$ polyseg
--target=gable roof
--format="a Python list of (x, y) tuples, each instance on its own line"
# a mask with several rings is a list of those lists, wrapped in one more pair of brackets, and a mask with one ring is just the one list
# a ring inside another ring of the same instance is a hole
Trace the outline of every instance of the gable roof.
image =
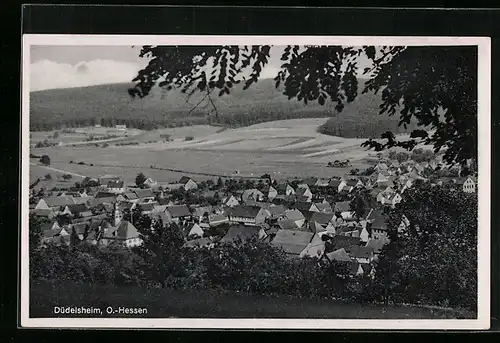
[(112, 180), (107, 182), (107, 188), (123, 188), (124, 184), (124, 181)]
[(230, 215), (235, 217), (250, 218), (254, 218), (257, 216), (261, 209), (261, 207), (248, 205), (238, 205), (229, 210)]
[(352, 261), (352, 259), (348, 253), (346, 252), (344, 248), (341, 248), (336, 250), (326, 254), (326, 255), (330, 261), (339, 261), (348, 262)]
[(311, 241), (315, 233), (310, 232), (294, 230), (279, 230), (274, 238), (270, 243), (274, 245), (282, 248), (287, 254), (298, 255), (306, 248)]
[(170, 206), (167, 206), (166, 209), (170, 214), (172, 218), (187, 217), (192, 215), (187, 205), (174, 205)]
[[(139, 233), (135, 227), (128, 221), (121, 221), (119, 225), (115, 228), (106, 233), (106, 238), (127, 239), (139, 238)], [(115, 233), (115, 235), (114, 236), (111, 234)]]
[(138, 205), (140, 211), (153, 211), (155, 208), (153, 203), (143, 203)]
[(286, 210), (283, 214), (286, 218), (295, 221), (300, 220), (304, 220), (305, 218), (305, 217), (299, 210), (295, 209), (288, 209), (290, 210)]
[(333, 213), (327, 213), (319, 212), (315, 212), (310, 219), (310, 222), (316, 222), (325, 225), (329, 223), (329, 222), (333, 222), (335, 218), (335, 214)]
[(332, 238), (331, 242), (333, 246), (334, 250), (339, 250), (337, 249), (343, 248), (347, 251), (350, 251), (352, 247), (357, 246), (359, 246), (361, 241), (359, 237), (353, 237), (347, 236), (337, 235)]
[(368, 258), (372, 256), (374, 252), (374, 248), (370, 246), (353, 246), (350, 251), (350, 255), (354, 257), (355, 258)]
[(185, 184), (191, 180), (192, 180), (191, 178), (186, 176), (182, 176), (179, 181), (179, 184), (185, 185)]
[(388, 243), (388, 240), (386, 239), (372, 239), (367, 242), (366, 247), (371, 247), (375, 253), (377, 253), (381, 251), (384, 246)]
[(279, 221), (278, 220), (278, 225), (281, 229), (288, 230), (298, 230), (299, 228), (295, 221), (290, 219), (284, 219)]
[(348, 201), (345, 201), (341, 202), (336, 202), (334, 207), (334, 211), (337, 212), (350, 212), (350, 202)]
[(134, 189), (133, 191), (139, 199), (140, 198), (154, 197), (154, 194), (152, 190), (148, 188), (144, 188), (146, 189)]
[(74, 201), (73, 197), (69, 196), (59, 196), (55, 197), (51, 197), (43, 198), (48, 207), (58, 207), (75, 204), (74, 203)]
[(293, 208), (302, 211), (308, 211), (313, 205), (313, 203), (300, 201), (297, 201), (293, 206)]
[(209, 246), (209, 245), (214, 242), (208, 237), (204, 237), (206, 238), (200, 238), (192, 240), (187, 241), (184, 245), (184, 247), (191, 248), (199, 248)]
[(50, 209), (35, 209), (29, 212), (33, 213), (35, 216), (44, 217), (50, 217), (51, 215), (55, 216), (55, 213)]
[(80, 213), (85, 212), (91, 210), (84, 204), (76, 204), (72, 205), (69, 205), (67, 206), (70, 212), (74, 214), (76, 213)]
[(271, 214), (271, 215), (276, 217), (282, 215), (287, 209), (285, 206), (281, 205), (275, 205), (277, 206), (272, 206), (268, 207), (268, 209)]
[(233, 243), (239, 241), (239, 240), (244, 241), (254, 237), (258, 237), (259, 233), (263, 228), (256, 226), (232, 225), (229, 229), (225, 236), (221, 240), (221, 242)]
[(315, 206), (322, 212), (331, 212), (334, 210), (330, 207), (332, 206), (328, 203), (324, 203), (323, 202), (319, 203), (315, 203)]

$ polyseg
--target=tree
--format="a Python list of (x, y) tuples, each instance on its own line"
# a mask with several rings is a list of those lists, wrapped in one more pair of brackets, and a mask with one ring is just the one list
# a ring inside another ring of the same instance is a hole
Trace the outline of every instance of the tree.
[(135, 182), (138, 187), (142, 187), (144, 186), (144, 182), (148, 179), (146, 177), (143, 173), (139, 173), (136, 177)]
[(64, 180), (68, 180), (72, 179), (72, 175), (70, 174), (65, 174), (62, 176)]
[(43, 155), (40, 160), (40, 164), (41, 163), (45, 165), (50, 165), (50, 157), (47, 155)]
[[(354, 101), (358, 95), (359, 81), (357, 77), (359, 67), (357, 62), (362, 54), (373, 63), (362, 72), (370, 78), (364, 84), (363, 93), (382, 91), (381, 114), (395, 115), (399, 111), (400, 125), (407, 126), (414, 119), (422, 129), (413, 130), (408, 141), (397, 141), (393, 132), (386, 132), (380, 136), (386, 143), (371, 139), (362, 145), (378, 151), (396, 146), (412, 150), (419, 140), (432, 145), (436, 151), (446, 148), (444, 157), (447, 162), (463, 162), (477, 157), (477, 47), (469, 46), (367, 46), (361, 47), (323, 46), (286, 46), (281, 57), (282, 64), (275, 78), (277, 88), (283, 83), (283, 94), (290, 98), (306, 103), (316, 101), (322, 105), (328, 102), (335, 104), (336, 110), (340, 112), (346, 104)], [(143, 46), (139, 56), (151, 58), (147, 66), (141, 70), (133, 80), (137, 84), (128, 91), (131, 96), (146, 97), (156, 84), (166, 89), (179, 88), (189, 96), (199, 90), (209, 99), (214, 90), (221, 96), (229, 94), (233, 86), (242, 83), (245, 90), (260, 79), (262, 70), (268, 63), (272, 47), (267, 45), (256, 46), (197, 46), (189, 47), (167, 46)]]
[(224, 188), (225, 184), (223, 179), (220, 176), (217, 181), (217, 188), (220, 189)]
[(350, 203), (350, 210), (353, 211), (358, 219), (362, 218), (364, 216), (366, 208), (366, 204), (364, 199), (359, 195), (357, 195)]
[(52, 177), (50, 173), (49, 173), (45, 175), (44, 178), (46, 180), (52, 180)]
[[(475, 309), (477, 293), (477, 196), (446, 187), (424, 185), (408, 190), (402, 202), (389, 212), (388, 222), (390, 243), (383, 248), (377, 270), (378, 276), (383, 282), (386, 297), (390, 296), (401, 301), (412, 303), (420, 302), (441, 306), (445, 304)], [(408, 220), (407, 228), (399, 228), (405, 215)]]
[(53, 135), (53, 139), (57, 139), (59, 136), (59, 132), (57, 131), (55, 131)]

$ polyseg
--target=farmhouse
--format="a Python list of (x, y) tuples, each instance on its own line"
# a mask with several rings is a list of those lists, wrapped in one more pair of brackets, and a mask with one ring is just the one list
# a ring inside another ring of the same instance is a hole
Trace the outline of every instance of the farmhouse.
[(121, 179), (117, 176), (113, 175), (104, 175), (99, 177), (98, 177), (97, 181), (99, 185), (104, 186), (105, 186), (111, 181), (118, 181)]
[(345, 201), (341, 202), (336, 202), (334, 208), (334, 212), (339, 215), (344, 219), (348, 219), (353, 217), (353, 212), (350, 208), (350, 202), (348, 201)]
[(290, 209), (292, 210), (286, 210), (281, 216), (278, 220), (278, 222), (281, 220), (286, 219), (294, 221), (297, 227), (300, 228), (304, 225), (305, 221), (305, 217), (301, 211), (294, 209)]
[(253, 238), (260, 239), (264, 239), (267, 235), (262, 227), (258, 226), (234, 225), (232, 225), (229, 229), (225, 236), (221, 240), (221, 242), (226, 243), (230, 243), (234, 244), (243, 243), (248, 240)]
[(323, 202), (319, 203), (316, 203), (314, 204), (319, 212), (326, 213), (332, 213), (333, 211), (332, 207), (331, 206), (328, 202)]
[(35, 209), (44, 209), (46, 210), (51, 209), (55, 211), (59, 211), (61, 207), (63, 208), (68, 205), (72, 205), (75, 204), (73, 197), (67, 196), (60, 196), (56, 197), (48, 197), (40, 199), (36, 206), (35, 205)]
[(126, 221), (121, 221), (119, 225), (110, 229), (106, 230), (102, 238), (104, 244), (110, 244), (111, 242), (115, 242), (122, 245), (126, 247), (132, 247), (141, 245), (142, 241), (137, 230), (130, 222)]
[(126, 131), (127, 129), (126, 125), (115, 125), (115, 129), (119, 131)]
[(266, 219), (270, 216), (270, 212), (260, 207), (256, 206), (239, 205), (232, 208), (229, 213), (229, 221), (247, 225), (258, 225), (264, 223)]
[(188, 220), (192, 220), (192, 214), (189, 209), (187, 205), (174, 205), (172, 206), (167, 206), (165, 212), (163, 212), (167, 214), (168, 222), (173, 222), (177, 224), (178, 224), (182, 221)]
[(222, 204), (227, 207), (233, 207), (239, 205), (239, 201), (237, 199), (234, 195), (230, 195), (225, 197), (222, 199)]
[(182, 184), (182, 187), (187, 191), (197, 189), (198, 187), (197, 183), (190, 178), (186, 176), (184, 176), (179, 180), (179, 184)]
[(476, 191), (476, 180), (472, 177), (468, 177), (466, 178), (457, 178), (457, 179), (456, 183), (462, 187), (463, 192), (468, 193), (475, 193)]
[(310, 232), (294, 230), (279, 230), (276, 234), (274, 238), (271, 242), (271, 244), (277, 247), (282, 248), (287, 255), (291, 257), (298, 258), (301, 254), (306, 248), (312, 240), (314, 233)]
[(186, 242), (183, 247), (194, 249), (205, 248), (210, 248), (214, 246), (214, 243), (211, 238), (207, 237), (203, 238), (200, 238), (187, 241)]
[(279, 183), (277, 187), (278, 195), (284, 195), (288, 196), (296, 194), (294, 189), (290, 184), (286, 183)]
[(187, 236), (187, 237), (191, 237), (195, 236), (200, 238), (203, 237), (204, 233), (203, 229), (197, 224), (195, 223), (191, 223), (193, 224), (188, 225), (187, 229), (186, 227), (188, 233)]
[(320, 212), (316, 204), (315, 203), (307, 202), (303, 202), (297, 201), (293, 206), (293, 208), (303, 212), (303, 211)]
[(336, 189), (337, 192), (340, 193), (346, 185), (346, 181), (342, 179), (331, 179), (329, 182), (329, 186), (335, 189)]
[(264, 200), (264, 194), (260, 191), (258, 189), (254, 188), (255, 189), (248, 189), (243, 192), (241, 196), (241, 199), (243, 203), (246, 203), (252, 201), (256, 201), (260, 202)]

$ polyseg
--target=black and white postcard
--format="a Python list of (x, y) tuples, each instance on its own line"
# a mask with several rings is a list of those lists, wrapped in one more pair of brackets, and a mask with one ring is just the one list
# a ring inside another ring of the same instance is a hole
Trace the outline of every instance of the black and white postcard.
[(21, 323), (23, 327), (80, 328), (273, 329), (489, 329), (490, 285), (490, 39), (478, 37), (248, 36), (42, 35), (23, 36), (22, 99), (22, 140)]

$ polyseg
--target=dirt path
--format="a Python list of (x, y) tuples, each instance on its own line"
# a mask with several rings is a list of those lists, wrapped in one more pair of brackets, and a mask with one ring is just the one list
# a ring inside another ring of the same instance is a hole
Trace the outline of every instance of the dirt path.
[(30, 165), (34, 165), (50, 170), (58, 172), (65, 174), (70, 174), (70, 175), (82, 178), (84, 178), (87, 176), (64, 170), (58, 169), (52, 167), (46, 166), (36, 163), (30, 162)]

